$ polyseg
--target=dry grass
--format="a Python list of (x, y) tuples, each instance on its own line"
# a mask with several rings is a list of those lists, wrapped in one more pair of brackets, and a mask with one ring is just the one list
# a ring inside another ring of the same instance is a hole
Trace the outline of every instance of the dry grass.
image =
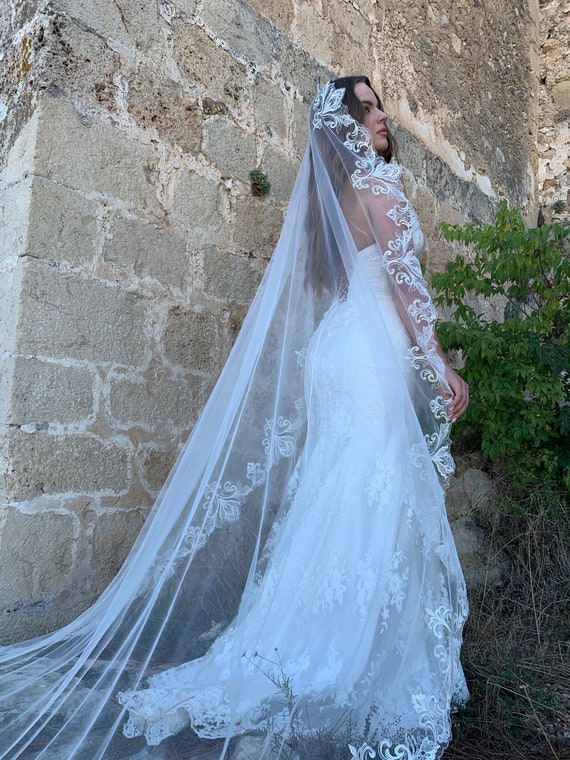
[(570, 510), (565, 495), (538, 490), (516, 503), (507, 493), (493, 525), (482, 525), (491, 535), (492, 543), (506, 553), (510, 561), (510, 571), (501, 586), (482, 589), (471, 601), (471, 613), (466, 629), (462, 658), (472, 697), (464, 711), (456, 716), (453, 741), (445, 755), (445, 760), (472, 760), (482, 758), (497, 760), (570, 760), (570, 589)]

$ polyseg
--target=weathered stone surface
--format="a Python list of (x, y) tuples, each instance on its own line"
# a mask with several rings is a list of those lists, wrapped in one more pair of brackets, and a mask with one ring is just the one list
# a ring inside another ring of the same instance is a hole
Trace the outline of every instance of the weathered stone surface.
[(233, 229), (235, 244), (245, 252), (266, 258), (270, 258), (278, 239), (283, 221), (283, 214), (264, 197), (260, 198), (252, 197), (245, 197), (237, 200), (235, 207), (235, 223)]
[(151, 277), (166, 285), (181, 286), (187, 270), (186, 242), (172, 229), (159, 227), (135, 219), (118, 216), (114, 219), (111, 229), (111, 236), (104, 241), (103, 256), (105, 260), (134, 273), (138, 278)]
[(271, 185), (270, 193), (273, 198), (282, 203), (286, 204), (290, 200), (291, 194), (300, 164), (298, 160), (290, 158), (289, 154), (281, 152), (269, 145), (263, 154), (262, 167), (266, 173)]
[(322, 0), (322, 10), (323, 16), (331, 25), (335, 31), (330, 60), (323, 61), (332, 67), (335, 71), (346, 67), (346, 62), (350, 61), (350, 73), (368, 73), (370, 69), (370, 64), (373, 54), (371, 47), (371, 34), (372, 30), (370, 20), (362, 4), (344, 3), (339, 3), (335, 0)]
[(245, 66), (240, 62), (235, 60), (229, 52), (216, 45), (201, 28), (193, 25), (178, 23), (174, 25), (174, 38), (173, 43), (176, 62), (184, 77), (191, 83), (197, 83), (209, 94), (235, 108), (241, 103), (246, 86), (244, 81), (245, 75)]
[(0, 191), (0, 272), (4, 271), (11, 266), (10, 262), (15, 258), (24, 254), (26, 247), (26, 240), (28, 233), (28, 223), (31, 194), (31, 177), (19, 181)]
[(567, 119), (570, 114), (570, 81), (563, 81), (554, 85), (551, 92), (556, 111), (556, 116), (557, 120)]
[(99, 0), (95, 4), (87, 0), (51, 0), (51, 5), (54, 10), (76, 20), (106, 40), (107, 43), (123, 55), (133, 55), (131, 39), (124, 23), (120, 8), (117, 3), (112, 0)]
[(254, 135), (245, 133), (226, 119), (213, 117), (204, 124), (203, 135), (203, 151), (216, 164), (224, 178), (237, 178), (244, 182), (249, 182), (249, 172), (256, 167), (256, 139)]
[[(450, 4), (443, 0), (433, 0), (426, 4), (398, 3), (398, 12), (384, 12), (373, 44), (381, 53), (374, 77), (382, 87), (389, 111), (401, 125), (423, 141), (430, 150), (445, 159), (456, 173), (481, 179), (491, 194), (499, 189), (517, 203), (526, 204), (532, 193), (532, 137), (534, 118), (532, 79), (529, 75), (529, 49), (534, 43), (534, 28), (527, 0), (500, 0), (494, 4), (492, 13), (482, 4)], [(509, 159), (503, 164), (497, 161), (496, 147)], [(453, 48), (454, 34), (461, 42), (460, 52)]]
[(283, 140), (286, 136), (288, 115), (286, 111), (287, 103), (283, 101), (283, 97), (278, 87), (270, 84), (258, 76), (252, 89), (252, 95), (256, 126), (259, 133), (266, 134), (270, 137), (275, 134)]
[(446, 503), (449, 519), (454, 520), (467, 516), (472, 517), (474, 513), (487, 514), (492, 511), (495, 504), (496, 495), (489, 477), (481, 471), (471, 467), (466, 469), (458, 468), (458, 472), (446, 493)]
[(224, 230), (224, 221), (222, 215), (222, 191), (219, 185), (214, 181), (190, 171), (186, 171), (182, 174), (176, 190), (170, 214), (171, 221), (178, 225), (184, 230), (191, 231), (197, 229), (203, 230), (209, 238), (217, 238)]
[(140, 426), (146, 429), (152, 429), (158, 427), (176, 428), (187, 427), (189, 419), (197, 417), (196, 396), (200, 402), (199, 392), (201, 388), (201, 382), (193, 383), (160, 379), (155, 383), (148, 382), (143, 376), (136, 381), (123, 377), (114, 377), (110, 384), (110, 410), (114, 420), (122, 426)]
[(153, 494), (157, 494), (164, 484), (178, 453), (170, 449), (166, 449), (154, 447), (147, 447), (140, 452), (139, 456), (144, 475), (144, 480), (149, 489)]
[[(4, 192), (15, 184), (27, 179), (33, 169), (39, 119), (39, 113), (37, 109), (29, 114), (24, 107), (22, 117), (22, 123), (12, 125), (12, 136), (14, 140), (13, 145), (8, 141), (5, 145), (3, 154), (1, 158), (0, 167), (1, 172), (0, 177)], [(8, 118), (9, 111), (7, 110), (3, 125), (4, 126)]]
[(81, 21), (62, 14), (55, 15), (49, 14), (40, 18), (33, 27), (33, 47), (38, 52), (34, 75), (37, 86), (42, 90), (59, 96), (64, 95), (74, 100), (84, 111), (102, 106), (111, 111), (117, 111), (116, 97), (118, 89), (115, 79), (119, 73), (121, 65), (121, 57), (110, 41), (103, 38), (92, 29), (85, 27)]
[(173, 365), (184, 368), (186, 372), (217, 373), (220, 368), (220, 357), (218, 327), (215, 317), (202, 307), (196, 307), (192, 309), (186, 309), (179, 307), (174, 307), (170, 312), (165, 332), (164, 339), (165, 356)]
[(229, 47), (238, 54), (259, 65), (266, 66), (270, 63), (273, 44), (275, 33), (273, 27), (245, 2), (241, 0), (211, 0), (203, 6), (202, 14), (203, 18), (207, 26), (217, 36), (223, 39)]
[(497, 201), (484, 193), (474, 184), (458, 177), (444, 161), (432, 153), (416, 138), (398, 126), (392, 125), (399, 149), (398, 154), (398, 159), (414, 177), (416, 182), (422, 184), (438, 203), (451, 203), (463, 209), (463, 217), (478, 223), (484, 223), (491, 220), (497, 207)]
[(293, 104), (293, 116), (292, 139), (298, 156), (304, 155), (308, 141), (308, 130), (309, 104), (303, 101), (296, 99)]
[(128, 109), (139, 126), (154, 129), (162, 139), (169, 143), (177, 145), (185, 152), (193, 154), (200, 150), (202, 114), (195, 98), (189, 96), (181, 85), (159, 74), (153, 66), (140, 68), (128, 81)]
[(15, 613), (20, 605), (29, 605), (38, 602), (60, 590), (71, 567), (73, 559), (73, 548), (78, 530), (78, 523), (73, 514), (54, 511), (44, 511), (38, 514), (26, 514), (13, 507), (6, 507), (0, 514), (0, 609), (3, 614)]
[(83, 421), (94, 415), (94, 377), (93, 372), (85, 368), (67, 366), (59, 364), (38, 361), (30, 358), (17, 357), (14, 361), (13, 390), (8, 421), (14, 425), (30, 425), (43, 426), (47, 423), (54, 422), (64, 424)]
[(249, 4), (262, 16), (269, 21), (275, 26), (282, 30), (288, 30), (294, 18), (294, 6), (293, 2), (283, 2), (283, 0), (249, 0)]
[(279, 33), (276, 42), (276, 57), (278, 64), (286, 79), (293, 84), (306, 101), (310, 103), (318, 89), (332, 77), (329, 70), (309, 56), (303, 47), (283, 34)]
[(483, 585), (490, 586), (500, 582), (508, 570), (508, 560), (502, 553), (490, 544), (483, 531), (468, 517), (463, 517), (450, 523), (465, 579), (468, 589), (474, 589)]
[(261, 273), (258, 268), (254, 268), (250, 260), (238, 255), (221, 250), (213, 246), (207, 246), (204, 250), (204, 263), (205, 285), (208, 292), (215, 297), (221, 297), (229, 301), (248, 306), (254, 296), (261, 277)]
[(34, 177), (32, 187), (26, 253), (32, 257), (54, 261), (65, 261), (75, 265), (81, 265), (92, 261), (97, 250), (97, 215), (98, 203), (65, 186), (39, 177)]
[[(168, 21), (158, 12), (160, 8), (144, 0), (114, 0), (119, 11), (124, 25), (128, 33), (130, 43), (138, 55), (143, 55), (158, 63), (165, 58), (165, 39), (169, 29)], [(196, 0), (177, 0), (175, 8), (188, 14), (192, 14), (195, 8)]]
[[(120, 200), (129, 206), (144, 209), (161, 216), (161, 210), (154, 187), (149, 178), (156, 166), (157, 159), (151, 150), (111, 125), (93, 119), (91, 126), (86, 126), (86, 119), (80, 120), (74, 108), (68, 103), (48, 97), (43, 97), (40, 106), (43, 128), (37, 137), (35, 163), (35, 172), (49, 179), (88, 192), (92, 192)], [(113, 162), (107, 158), (113, 155)]]
[(42, 356), (65, 357), (101, 362), (110, 362), (128, 365), (141, 363), (147, 352), (144, 327), (144, 302), (140, 297), (96, 281), (78, 278), (74, 275), (61, 274), (51, 268), (29, 264), (22, 281), (21, 307), (18, 329), (18, 346), (22, 353)]
[(144, 522), (145, 514), (141, 510), (133, 509), (128, 510), (123, 509), (99, 515), (96, 517), (92, 535), (91, 548), (93, 575), (93, 581), (92, 590), (94, 594), (100, 594), (116, 575), (125, 559)]
[(66, 493), (72, 492), (81, 493), (119, 492), (127, 490), (129, 477), (129, 451), (122, 445), (112, 442), (103, 442), (95, 437), (86, 435), (51, 435), (46, 432), (25, 432), (17, 428), (7, 430), (5, 437), (5, 456), (9, 469), (5, 475), (7, 499), (15, 501), (28, 500), (45, 494)]

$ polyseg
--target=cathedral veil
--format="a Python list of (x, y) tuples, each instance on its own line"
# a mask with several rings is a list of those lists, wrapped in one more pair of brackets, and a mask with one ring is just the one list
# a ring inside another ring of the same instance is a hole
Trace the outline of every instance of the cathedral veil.
[[(308, 730), (332, 728), (340, 716), (352, 712), (357, 734), (387, 760), (437, 759), (450, 738), (450, 704), (467, 696), (459, 662), (461, 631), (467, 610), (463, 580), (445, 514), (442, 490), (453, 471), (448, 438), (450, 426), (446, 411), (450, 394), (434, 331), (435, 315), (417, 259), (422, 234), (402, 188), (400, 167), (377, 156), (366, 129), (354, 120), (342, 102), (344, 91), (329, 83), (317, 94), (310, 112), (309, 144), (295, 184), (281, 236), (234, 347), (209, 400), (121, 571), (94, 605), (65, 628), (36, 639), (0, 648), (0, 758), (105, 758), (164, 757), (161, 742), (191, 727), (202, 737), (222, 739), (220, 756), (233, 735), (255, 730), (285, 741), (292, 708), (283, 705), (283, 679), (288, 677)], [(380, 545), (381, 524), (367, 546), (366, 527), (350, 538), (354, 545), (367, 547), (355, 572), (360, 584), (351, 611), (353, 625), (341, 634), (352, 645), (335, 662), (325, 614), (346, 599), (346, 580), (332, 581), (332, 568), (311, 567), (311, 558), (334, 555), (335, 490), (324, 475), (317, 484), (312, 473), (339, 465), (322, 449), (321, 428), (325, 416), (338, 434), (337, 451), (346, 452), (356, 437), (362, 450), (338, 476), (337, 491), (353, 478), (376, 506), (388, 491), (397, 514), (389, 549)], [(405, 346), (395, 340), (389, 316), (379, 305), (373, 270), (362, 253), (373, 252), (409, 341)], [(272, 607), (292, 561), (324, 581), (321, 601), (292, 573), (292, 606)], [(347, 405), (324, 393), (345, 380), (366, 405), (363, 431)], [(330, 498), (313, 528), (310, 515), (299, 512), (304, 487), (310, 500)], [(335, 319), (342, 313), (357, 326), (356, 339), (334, 341)], [(382, 567), (399, 579), (399, 588), (386, 591)], [(145, 700), (150, 678), (152, 692), (164, 709), (152, 711)], [(389, 683), (398, 708), (392, 709), (380, 683)], [(399, 444), (384, 448), (381, 440), (393, 430)], [(417, 618), (421, 629), (418, 641), (406, 633)], [(366, 460), (366, 482), (361, 480), (356, 461)], [(180, 699), (167, 673), (187, 690)], [(313, 646), (322, 648), (323, 663), (315, 663)], [(363, 561), (376, 545), (380, 558)], [(321, 526), (330, 546), (320, 548)], [(358, 212), (346, 214), (346, 197)], [(381, 395), (366, 395), (378, 385)], [(330, 339), (333, 352), (323, 353)]]

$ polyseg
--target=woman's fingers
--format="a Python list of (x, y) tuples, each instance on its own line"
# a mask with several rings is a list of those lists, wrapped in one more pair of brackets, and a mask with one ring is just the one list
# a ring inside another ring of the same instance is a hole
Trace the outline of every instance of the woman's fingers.
[(449, 408), (450, 421), (455, 422), (464, 414), (468, 407), (469, 403), (469, 386), (458, 374), (449, 367), (446, 370), (446, 378), (453, 394), (453, 399)]

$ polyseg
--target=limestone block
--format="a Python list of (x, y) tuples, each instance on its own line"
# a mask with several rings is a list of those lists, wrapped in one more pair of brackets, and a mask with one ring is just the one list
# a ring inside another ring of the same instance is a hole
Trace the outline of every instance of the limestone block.
[(202, 384), (200, 380), (180, 381), (160, 379), (152, 383), (142, 377), (136, 381), (120, 376), (111, 379), (109, 404), (111, 415), (122, 426), (140, 426), (146, 429), (167, 428), (183, 428), (188, 426), (189, 420), (194, 420), (199, 412), (199, 395)]
[(561, 120), (570, 116), (570, 81), (562, 81), (553, 86), (552, 91), (552, 96), (556, 110), (556, 119)]
[(235, 222), (233, 226), (234, 243), (245, 252), (257, 257), (270, 258), (279, 237), (283, 221), (283, 216), (280, 210), (278, 209), (265, 198), (247, 197), (237, 198), (235, 206)]
[(309, 103), (295, 99), (293, 106), (293, 119), (292, 140), (298, 155), (303, 156), (308, 143), (308, 131)]
[(258, 77), (252, 90), (252, 97), (256, 124), (258, 132), (263, 133), (268, 133), (270, 137), (273, 133), (283, 139), (286, 137), (288, 116), (286, 112), (285, 104), (283, 95), (278, 87), (270, 84), (262, 79)]
[(52, 0), (50, 4), (55, 12), (60, 13), (77, 21), (83, 26), (105, 39), (108, 44), (123, 55), (133, 55), (131, 37), (125, 26), (120, 6), (112, 0), (98, 0), (97, 4), (88, 0)]
[(203, 20), (210, 30), (238, 54), (245, 57), (259, 66), (269, 66), (275, 33), (271, 25), (244, 2), (237, 2), (233, 0), (209, 0), (204, 6), (202, 13)]
[(129, 452), (125, 446), (114, 442), (103, 442), (96, 437), (85, 435), (50, 435), (44, 432), (26, 433), (19, 429), (8, 429), (5, 438), (5, 451), (10, 470), (5, 475), (7, 497), (12, 500), (28, 500), (43, 494), (67, 493), (120, 492), (127, 490), (129, 475)]
[(176, 459), (177, 452), (170, 449), (166, 449), (158, 448), (153, 446), (144, 448), (140, 455), (141, 464), (144, 474), (144, 479), (146, 484), (152, 493), (157, 494), (162, 487)]
[[(61, 609), (57, 607), (49, 600), (38, 600), (30, 604), (20, 603), (15, 607), (0, 609), (0, 646), (7, 645), (20, 641), (24, 641), (49, 632), (61, 627), (72, 619), (62, 614)], [(76, 617), (81, 610), (76, 610), (72, 617)]]
[[(332, 60), (334, 47), (340, 40), (339, 30), (335, 30), (332, 23), (327, 17), (323, 17), (322, 8), (308, 2), (299, 4), (295, 29), (296, 37), (304, 50), (309, 51), (315, 59), (330, 66)], [(343, 2), (342, 9), (346, 13), (346, 7)]]
[(33, 178), (26, 253), (35, 258), (57, 261), (65, 261), (77, 266), (92, 261), (96, 251), (97, 233), (97, 214), (98, 204), (94, 201), (85, 198), (81, 194), (62, 185), (39, 177)]
[(114, 80), (121, 67), (121, 57), (104, 38), (78, 21), (66, 16), (58, 15), (43, 19), (41, 37), (39, 31), (34, 45), (41, 50), (41, 57), (38, 61), (34, 73), (36, 85), (40, 91), (57, 93), (80, 103), (83, 110), (102, 106), (110, 111), (117, 111), (117, 85)]
[(287, 80), (295, 86), (306, 102), (310, 103), (316, 93), (331, 77), (331, 71), (310, 57), (300, 45), (292, 41), (285, 34), (278, 34), (276, 45), (276, 57), (280, 68)]
[(169, 143), (180, 146), (184, 152), (194, 154), (200, 151), (202, 114), (195, 99), (190, 97), (179, 84), (159, 74), (156, 68), (146, 66), (139, 69), (128, 81), (128, 110), (138, 124), (144, 128), (154, 129), (162, 139)]
[(215, 317), (202, 307), (196, 307), (192, 309), (187, 309), (177, 306), (170, 311), (164, 337), (164, 349), (166, 358), (176, 366), (184, 368), (188, 372), (196, 372), (210, 374), (217, 374), (220, 368), (219, 331)]
[(18, 318), (22, 271), (22, 267), (17, 259), (0, 262), (0, 425), (4, 425), (9, 417), (12, 403), (12, 395), (14, 364), (12, 357), (15, 347), (16, 327)]
[(204, 250), (204, 270), (206, 290), (214, 297), (232, 301), (248, 307), (254, 295), (261, 278), (261, 272), (253, 266), (251, 261), (241, 256), (230, 253), (212, 246), (206, 246)]
[(70, 571), (73, 559), (73, 547), (76, 540), (77, 527), (74, 515), (48, 510), (32, 514), (23, 513), (14, 507), (5, 507), (0, 514), (0, 610), (5, 613), (16, 614), (19, 605), (40, 602), (47, 596), (52, 596), (60, 590), (64, 584), (65, 575)]
[[(165, 40), (169, 27), (165, 19), (157, 11), (157, 5), (147, 0), (140, 0), (136, 3), (129, 0), (119, 0), (116, 5), (120, 10), (121, 17), (129, 37), (129, 43), (138, 55), (142, 53), (145, 58), (158, 62), (164, 58), (165, 50)], [(175, 8), (188, 14), (194, 13), (196, 0), (177, 0)]]
[(262, 16), (280, 29), (285, 31), (289, 29), (294, 17), (294, 10), (292, 2), (280, 0), (248, 0), (249, 4)]
[(163, 228), (134, 219), (118, 216), (114, 219), (111, 230), (112, 236), (104, 241), (103, 256), (105, 260), (134, 273), (138, 278), (151, 277), (166, 285), (181, 286), (187, 270), (186, 243), (173, 229)]
[(270, 193), (273, 198), (282, 203), (287, 204), (290, 199), (294, 183), (299, 169), (300, 163), (297, 159), (293, 159), (288, 155), (276, 149), (269, 145), (264, 152), (262, 162), (262, 166), (266, 173), (271, 185)]
[(222, 214), (222, 188), (214, 181), (188, 170), (183, 173), (176, 189), (170, 215), (172, 221), (186, 231), (200, 229), (206, 232), (207, 236), (214, 239), (225, 232)]
[(199, 26), (177, 23), (173, 25), (174, 35), (173, 45), (175, 60), (182, 74), (189, 83), (196, 83), (202, 86), (206, 92), (219, 100), (225, 101), (234, 109), (242, 100), (246, 73), (245, 66), (234, 59), (228, 51), (220, 48)]
[(177, 0), (176, 5), (177, 9), (187, 15), (190, 16), (195, 13), (196, 10), (197, 0)]
[(40, 114), (42, 129), (38, 132), (35, 160), (35, 172), (49, 179), (89, 193), (93, 192), (121, 200), (129, 206), (148, 210), (160, 216), (161, 212), (154, 185), (149, 181), (157, 163), (157, 159), (151, 148), (140, 143), (130, 135), (109, 124), (93, 120), (88, 127), (85, 118), (81, 121), (71, 104), (46, 96), (41, 99)]
[(140, 365), (146, 356), (145, 321), (145, 304), (140, 297), (94, 280), (86, 280), (72, 274), (61, 274), (52, 268), (29, 263), (23, 276), (18, 337), (19, 352), (26, 354), (132, 365)]
[(203, 152), (212, 159), (219, 168), (223, 178), (237, 178), (244, 182), (249, 183), (249, 172), (256, 167), (256, 139), (254, 135), (244, 133), (236, 127), (227, 119), (220, 117), (212, 117), (205, 122), (203, 130)]
[(28, 223), (32, 178), (28, 177), (8, 186), (0, 191), (0, 272), (9, 264), (1, 264), (6, 260), (12, 260), (16, 257), (24, 255), (26, 247), (26, 238), (28, 230)]
[(0, 347), (2, 352), (11, 352), (15, 350), (15, 334), (19, 313), (19, 300), (24, 267), (21, 260), (16, 257), (8, 257), (0, 262)]
[(97, 516), (93, 529), (91, 545), (93, 592), (97, 594), (101, 593), (118, 572), (141, 529), (145, 519), (145, 515), (141, 510), (133, 509), (121, 509), (108, 512)]
[(67, 366), (39, 361), (29, 358), (17, 357), (14, 362), (13, 387), (10, 410), (8, 421), (14, 425), (30, 425), (43, 426), (47, 423), (54, 422), (61, 424), (84, 421), (94, 415), (94, 377), (93, 372), (85, 368)]
[(24, 122), (13, 127), (16, 134), (13, 145), (9, 146), (8, 154), (5, 161), (0, 161), (0, 180), (7, 189), (27, 178), (33, 169), (39, 120), (39, 111), (36, 107)]

